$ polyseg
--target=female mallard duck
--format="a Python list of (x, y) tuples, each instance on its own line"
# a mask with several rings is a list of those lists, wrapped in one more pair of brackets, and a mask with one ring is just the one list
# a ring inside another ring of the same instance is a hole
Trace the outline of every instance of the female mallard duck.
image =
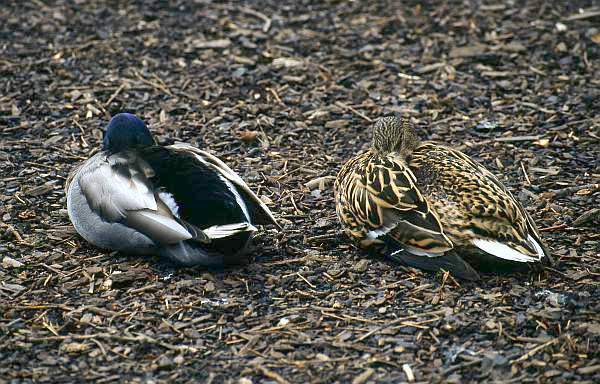
[(481, 267), (490, 266), (513, 266), (551, 260), (532, 219), (522, 206), (491, 172), (459, 151), (430, 142), (420, 142), (408, 120), (392, 116), (379, 119), (374, 125), (372, 147), (367, 151), (349, 160), (338, 173), (335, 185), (336, 211), (345, 232), (364, 248), (381, 250), (392, 259), (410, 266), (433, 271), (444, 269), (461, 278), (476, 280), (480, 277), (471, 264)]
[(111, 119), (104, 137), (102, 150), (79, 166), (71, 173), (66, 184), (68, 214), (78, 233), (89, 242), (101, 248), (139, 254), (157, 254), (175, 263), (186, 266), (198, 265), (215, 266), (239, 262), (255, 229), (254, 224), (277, 224), (271, 212), (236, 173), (215, 156), (187, 144), (177, 144), (163, 147), (156, 145), (150, 132), (142, 120), (131, 114), (121, 113)]

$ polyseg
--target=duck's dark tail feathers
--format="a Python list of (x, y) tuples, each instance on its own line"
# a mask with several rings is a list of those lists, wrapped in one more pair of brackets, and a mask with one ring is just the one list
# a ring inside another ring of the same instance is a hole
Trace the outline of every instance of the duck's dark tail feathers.
[(468, 263), (455, 253), (451, 252), (445, 254), (441, 256), (434, 257), (422, 256), (418, 256), (405, 251), (397, 251), (389, 254), (387, 257), (394, 261), (407, 266), (429, 271), (437, 272), (443, 270), (448, 271), (455, 277), (466, 280), (473, 281), (477, 281), (481, 279), (477, 271)]
[(193, 266), (220, 267), (224, 265), (225, 261), (223, 255), (205, 250), (188, 242), (180, 242), (175, 244), (162, 246), (159, 251), (160, 256), (179, 266), (189, 267)]

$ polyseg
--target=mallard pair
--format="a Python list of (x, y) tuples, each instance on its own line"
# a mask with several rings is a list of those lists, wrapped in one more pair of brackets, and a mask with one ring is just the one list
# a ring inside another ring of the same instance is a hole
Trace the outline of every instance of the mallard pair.
[(271, 224), (279, 227), (272, 213), (237, 174), (215, 156), (187, 144), (157, 146), (144, 122), (133, 114), (121, 113), (112, 118), (105, 133), (102, 150), (76, 168), (68, 177), (66, 185), (68, 214), (77, 232), (89, 242), (101, 248), (136, 254), (156, 254), (182, 266), (219, 266), (238, 263), (244, 255), (257, 224)]
[(551, 262), (550, 255), (542, 242), (534, 221), (523, 207), (491, 172), (459, 151), (431, 142), (421, 142), (408, 119), (394, 116), (378, 119), (373, 126), (373, 138), (371, 148), (346, 162), (337, 176), (335, 186), (336, 212), (345, 232), (363, 248), (373, 250), (405, 265), (432, 271), (446, 270), (463, 279), (479, 280), (477, 269), (509, 268)]
[[(374, 124), (372, 148), (350, 160), (341, 168), (335, 183), (336, 210), (343, 229), (364, 248), (381, 252), (395, 261), (426, 270), (447, 270), (462, 278), (476, 280), (480, 277), (473, 266), (535, 264), (551, 260), (533, 221), (526, 211), (494, 175), (459, 151), (430, 142), (420, 142), (408, 120), (386, 116)], [(179, 265), (219, 266), (238, 263), (245, 252), (258, 224), (279, 226), (271, 212), (236, 173), (215, 156), (187, 144), (158, 146), (143, 121), (131, 114), (121, 113), (112, 118), (106, 130), (102, 150), (74, 170), (66, 183), (68, 213), (76, 229), (87, 241), (101, 248), (139, 254), (157, 254)]]

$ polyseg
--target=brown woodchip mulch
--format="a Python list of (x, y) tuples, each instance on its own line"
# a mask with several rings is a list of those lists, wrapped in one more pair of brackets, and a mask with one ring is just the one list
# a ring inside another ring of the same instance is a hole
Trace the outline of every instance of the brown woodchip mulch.
[[(173, 1), (116, 2), (39, 0), (30, 2), (7, 1), (0, 10), (0, 383), (60, 382), (353, 383), (443, 382), (448, 383), (596, 383), (600, 381), (600, 185), (600, 9), (596, 1), (251, 1), (247, 2)], [(349, 243), (336, 222), (331, 182), (343, 161), (369, 145), (371, 120), (394, 111), (412, 117), (421, 136), (458, 147), (501, 177), (534, 217), (558, 263), (540, 275), (489, 276), (480, 284), (457, 282), (451, 276), (421, 272), (367, 256)], [(251, 265), (223, 270), (169, 269), (152, 259), (104, 252), (82, 241), (68, 221), (63, 184), (71, 167), (98, 149), (103, 130), (112, 113), (131, 110), (146, 120), (162, 145), (185, 140), (215, 153), (232, 166), (271, 207), (285, 229), (263, 228), (256, 242)]]

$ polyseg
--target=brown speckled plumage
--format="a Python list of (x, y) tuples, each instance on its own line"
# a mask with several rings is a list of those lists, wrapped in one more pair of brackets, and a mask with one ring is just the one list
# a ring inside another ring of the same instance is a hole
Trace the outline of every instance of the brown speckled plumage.
[[(375, 122), (373, 144), (369, 150), (349, 160), (341, 169), (335, 182), (336, 211), (346, 233), (364, 248), (384, 247), (388, 255), (398, 256), (402, 252), (421, 257), (415, 264), (420, 268), (438, 270), (440, 257), (453, 257), (452, 262), (445, 261), (444, 269), (455, 262), (465, 263), (458, 255), (470, 253), (490, 254), (487, 246), (491, 243), (495, 257), (515, 261), (537, 262), (549, 258), (533, 221), (521, 205), (491, 172), (459, 151), (431, 142), (420, 142), (407, 120), (387, 116)], [(511, 251), (506, 249), (507, 257), (502, 253), (504, 245), (521, 254), (513, 258)], [(431, 268), (427, 268), (427, 263), (433, 263)]]

